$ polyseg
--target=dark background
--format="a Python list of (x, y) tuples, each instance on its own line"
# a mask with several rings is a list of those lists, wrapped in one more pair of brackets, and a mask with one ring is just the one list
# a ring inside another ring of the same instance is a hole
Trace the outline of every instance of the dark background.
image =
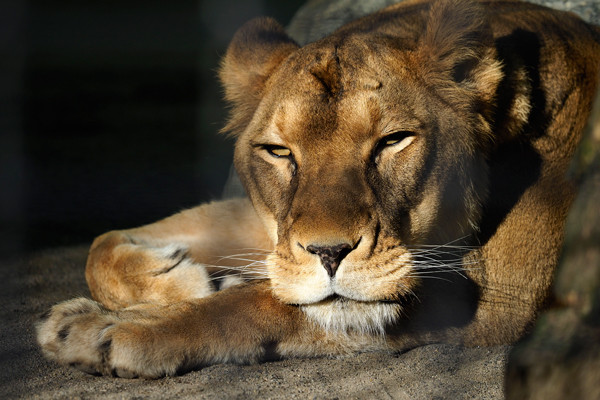
[(271, 15), (286, 25), (302, 0), (195, 0), (148, 1), (4, 0), (0, 8), (0, 255), (13, 254), (52, 246), (88, 243), (97, 235), (111, 229), (127, 228), (151, 222), (204, 201), (219, 198), (231, 164), (232, 142), (217, 134), (226, 116), (216, 75), (219, 60), (236, 29), (253, 16)]

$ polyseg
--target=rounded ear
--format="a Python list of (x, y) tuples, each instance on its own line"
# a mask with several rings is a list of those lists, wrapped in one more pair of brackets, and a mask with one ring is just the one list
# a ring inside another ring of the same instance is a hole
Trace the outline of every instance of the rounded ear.
[(492, 33), (483, 9), (479, 4), (471, 0), (437, 0), (431, 6), (425, 31), (418, 44), (417, 57), (418, 62), (425, 71), (425, 79), (453, 100), (467, 100), (471, 107), (477, 107), (476, 111), (489, 121), (493, 113), (492, 105), (497, 89), (503, 77), (502, 64), (498, 61)]
[(237, 135), (247, 126), (261, 99), (265, 83), (274, 70), (293, 52), (300, 47), (285, 33), (281, 25), (271, 18), (256, 18), (243, 25), (235, 34), (222, 61), (219, 74), (225, 93), (225, 100), (231, 105), (230, 116), (227, 124), (222, 131)]

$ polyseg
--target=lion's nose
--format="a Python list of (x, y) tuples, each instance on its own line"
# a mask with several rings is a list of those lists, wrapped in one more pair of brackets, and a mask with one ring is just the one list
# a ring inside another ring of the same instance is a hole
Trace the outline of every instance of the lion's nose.
[(322, 246), (310, 245), (305, 248), (309, 253), (316, 254), (320, 259), (323, 266), (330, 277), (334, 276), (341, 262), (347, 254), (353, 250), (352, 246), (346, 243), (342, 243), (334, 246)]

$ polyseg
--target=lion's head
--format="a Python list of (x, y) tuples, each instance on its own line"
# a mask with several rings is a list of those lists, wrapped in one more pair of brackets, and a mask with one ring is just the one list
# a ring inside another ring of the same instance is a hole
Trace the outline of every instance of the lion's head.
[(285, 33), (281, 26), (269, 18), (250, 21), (235, 35), (223, 63), (220, 75), (233, 110), (226, 130), (236, 136), (235, 166), (258, 214), (262, 217), (277, 248), (269, 258), (269, 274), (274, 292), (283, 301), (296, 304), (312, 304), (334, 296), (364, 302), (398, 300), (418, 286), (421, 263), (415, 250), (418, 246), (457, 242), (465, 244), (478, 229), (482, 203), (487, 195), (488, 175), (486, 155), (496, 139), (491, 131), (495, 94), (503, 75), (486, 21), (473, 4), (463, 1), (447, 1), (401, 9), (405, 13), (413, 13), (410, 24), (400, 25), (376, 16), (350, 25), (319, 41), (300, 48)]

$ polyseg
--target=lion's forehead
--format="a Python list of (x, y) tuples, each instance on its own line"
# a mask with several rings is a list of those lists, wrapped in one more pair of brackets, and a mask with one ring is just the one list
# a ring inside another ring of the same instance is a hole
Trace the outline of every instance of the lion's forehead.
[(291, 140), (303, 139), (312, 141), (329, 140), (334, 136), (343, 136), (347, 139), (359, 140), (369, 136), (373, 128), (381, 119), (382, 109), (378, 96), (367, 91), (353, 91), (340, 96), (336, 99), (324, 100), (320, 92), (316, 90), (312, 93), (304, 93), (286, 98), (280, 102), (273, 116), (273, 124), (284, 139)]
[[(294, 143), (300, 146), (318, 147), (314, 150), (342, 144), (347, 146), (351, 143), (372, 146), (372, 141), (385, 134), (400, 130), (414, 130), (422, 126), (427, 116), (423, 114), (426, 109), (425, 104), (419, 104), (419, 99), (410, 95), (397, 86), (391, 87), (392, 83), (377, 81), (369, 77), (364, 82), (370, 82), (370, 87), (364, 87), (345, 89), (335, 96), (328, 96), (325, 89), (310, 82), (311, 77), (305, 75), (297, 80), (310, 81), (304, 83), (298, 82), (295, 90), (290, 90), (273, 102), (273, 110), (271, 110), (269, 128), (282, 138), (285, 143)], [(406, 87), (411, 86), (408, 81)]]
[(297, 122), (314, 119), (332, 112), (348, 120), (355, 115), (359, 118), (370, 117), (371, 121), (384, 111), (380, 108), (403, 101), (405, 106), (409, 105), (407, 97), (414, 87), (420, 84), (418, 77), (409, 52), (404, 52), (384, 44), (368, 46), (358, 40), (333, 40), (306, 46), (295, 53), (275, 73), (267, 95), (277, 97), (275, 104)]

